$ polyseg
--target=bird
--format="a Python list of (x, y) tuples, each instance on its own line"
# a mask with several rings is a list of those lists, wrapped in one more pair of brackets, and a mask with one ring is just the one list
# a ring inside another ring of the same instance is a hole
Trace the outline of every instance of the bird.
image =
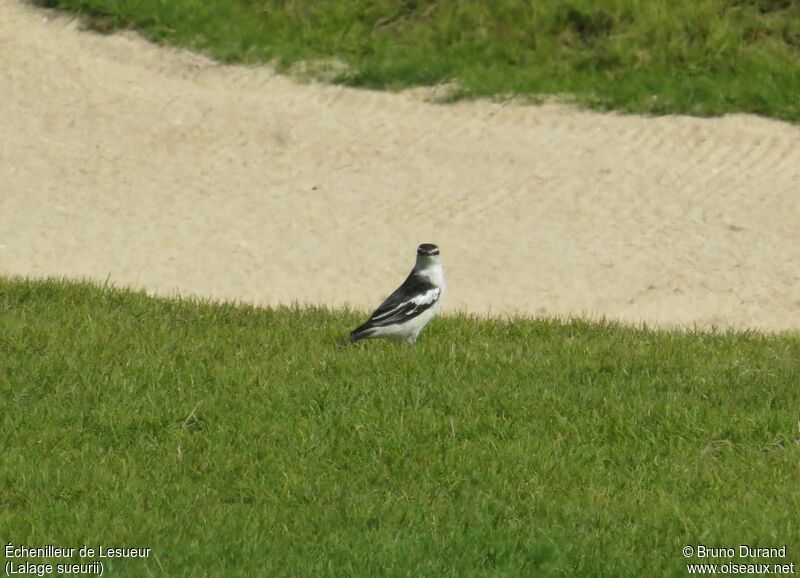
[(406, 342), (413, 345), (421, 332), (436, 316), (441, 308), (445, 289), (445, 279), (439, 249), (435, 244), (424, 243), (418, 246), (415, 265), (405, 281), (370, 315), (368, 320), (350, 333), (347, 342), (352, 343), (366, 339), (381, 338)]

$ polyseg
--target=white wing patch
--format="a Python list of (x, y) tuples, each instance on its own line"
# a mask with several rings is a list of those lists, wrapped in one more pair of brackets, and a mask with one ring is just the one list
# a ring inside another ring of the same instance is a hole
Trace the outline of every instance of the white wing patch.
[(417, 305), (429, 305), (435, 303), (439, 298), (441, 291), (442, 290), (438, 287), (429, 290), (424, 293), (417, 296), (411, 300), (411, 301)]

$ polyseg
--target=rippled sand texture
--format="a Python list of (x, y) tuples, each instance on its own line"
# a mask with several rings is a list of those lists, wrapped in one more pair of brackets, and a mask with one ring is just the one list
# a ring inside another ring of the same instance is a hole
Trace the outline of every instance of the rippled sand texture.
[(728, 326), (779, 329), (800, 328), (800, 128), (746, 115), (715, 119), (602, 115), (554, 105), (535, 107), (475, 102), (444, 106), (427, 103), (416, 93), (389, 94), (294, 82), (263, 69), (221, 66), (197, 56), (149, 44), (131, 33), (106, 37), (82, 30), (74, 20), (9, 0), (0, 0), (0, 273), (42, 276), (53, 274), (113, 281), (169, 295), (177, 292), (274, 304), (299, 301), (372, 308), (407, 274), (418, 242), (439, 243), (449, 275), (449, 311), (603, 316), (662, 325)]

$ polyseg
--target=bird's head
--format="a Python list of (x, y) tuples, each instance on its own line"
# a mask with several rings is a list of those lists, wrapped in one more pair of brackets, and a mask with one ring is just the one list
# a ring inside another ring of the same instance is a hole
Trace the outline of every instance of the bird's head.
[(438, 256), (440, 252), (438, 247), (434, 244), (428, 243), (424, 243), (419, 246), (417, 250), (417, 255), (420, 256), (427, 257)]
[(418, 269), (426, 268), (430, 266), (440, 264), (440, 252), (437, 245), (429, 243), (420, 244), (417, 250), (416, 267)]

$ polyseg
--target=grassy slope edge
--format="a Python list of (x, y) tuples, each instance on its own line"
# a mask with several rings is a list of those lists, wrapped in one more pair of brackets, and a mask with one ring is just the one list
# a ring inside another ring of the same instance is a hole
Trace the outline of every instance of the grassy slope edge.
[(152, 39), (201, 51), (225, 62), (277, 62), (284, 70), (299, 62), (339, 62), (326, 75), (349, 85), (393, 89), (449, 82), (460, 86), (450, 97), (526, 95), (535, 98), (552, 95), (571, 95), (582, 105), (640, 113), (714, 115), (730, 112), (747, 112), (794, 121), (800, 119), (800, 3), (783, 0), (601, 0), (556, 0), (499, 2), (442, 0), (314, 2), (310, 0), (277, 1), (273, 0), (171, 0), (34, 0), (36, 4), (81, 13), (92, 28), (103, 31), (132, 26)]
[(151, 547), (155, 555), (143, 560), (105, 560), (108, 575), (277, 576), (601, 576), (686, 575), (685, 544), (788, 546), (789, 562), (800, 553), (797, 408), (800, 401), (800, 335), (701, 334), (636, 330), (606, 323), (484, 320), (454, 317), (437, 320), (414, 348), (375, 341), (340, 351), (334, 345), (358, 319), (356, 314), (318, 309), (274, 309), (151, 298), (139, 293), (68, 282), (0, 279), (0, 448), (0, 539), (4, 543)]

